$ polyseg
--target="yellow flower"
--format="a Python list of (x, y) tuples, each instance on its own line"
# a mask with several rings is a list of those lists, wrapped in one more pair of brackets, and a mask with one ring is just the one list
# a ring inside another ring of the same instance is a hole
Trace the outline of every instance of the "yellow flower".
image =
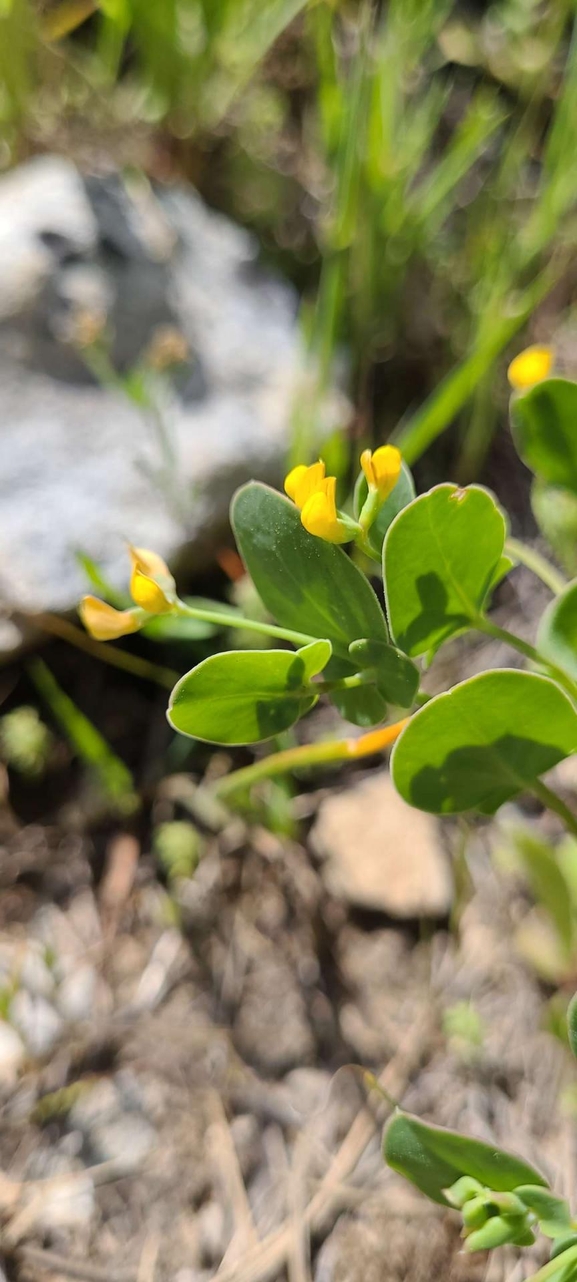
[(401, 454), (397, 447), (390, 445), (385, 445), (378, 448), (374, 453), (369, 449), (364, 450), (360, 459), (361, 466), (370, 490), (377, 492), (383, 502), (397, 485), (401, 471)]
[(515, 391), (525, 391), (548, 377), (553, 367), (554, 355), (551, 348), (544, 346), (531, 346), (520, 353), (510, 364), (507, 373), (510, 384)]
[(143, 611), (136, 609), (119, 610), (91, 595), (86, 595), (79, 606), (79, 614), (86, 629), (94, 639), (101, 641), (113, 640), (136, 631), (141, 627), (144, 621)]
[(132, 565), (130, 587), (131, 595), (135, 604), (133, 608), (119, 610), (91, 595), (84, 597), (79, 608), (79, 614), (88, 632), (99, 641), (113, 640), (137, 631), (153, 616), (173, 610), (177, 600), (175, 582), (166, 564), (160, 556), (146, 549), (128, 546)]
[(163, 325), (156, 328), (144, 356), (145, 364), (157, 372), (161, 373), (176, 365), (186, 362), (189, 356), (189, 346), (183, 333), (173, 325)]
[(285, 479), (284, 486), (286, 493), (301, 511), (308, 499), (316, 492), (322, 489), (325, 478), (325, 463), (320, 460), (310, 466), (299, 465), (292, 469)]
[(131, 595), (136, 604), (151, 614), (161, 614), (171, 609), (175, 601), (175, 582), (166, 564), (159, 555), (149, 550), (128, 545), (132, 566), (130, 589)]
[(306, 499), (301, 512), (301, 522), (307, 532), (332, 543), (343, 543), (351, 540), (353, 533), (344, 521), (339, 518), (337, 514), (335, 494), (336, 490), (336, 477), (329, 477), (324, 479), (313, 493)]

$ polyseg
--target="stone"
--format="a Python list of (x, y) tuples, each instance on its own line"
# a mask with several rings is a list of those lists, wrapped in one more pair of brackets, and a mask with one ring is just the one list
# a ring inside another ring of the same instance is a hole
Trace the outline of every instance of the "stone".
[(7, 1022), (0, 1020), (0, 1089), (11, 1088), (17, 1081), (19, 1070), (25, 1057), (25, 1048), (22, 1040), (17, 1031)]
[(322, 803), (311, 834), (311, 846), (322, 861), (322, 878), (330, 893), (356, 907), (380, 912), (399, 919), (446, 916), (452, 900), (452, 881), (448, 859), (442, 843), (439, 824), (435, 818), (409, 807), (398, 795), (386, 771), (378, 771), (339, 794), (330, 795)]
[(273, 1075), (280, 1075), (297, 1066), (311, 1060), (314, 1054), (314, 1041), (303, 994), (292, 969), (282, 958), (270, 955), (261, 960), (250, 970), (245, 982), (240, 1007), (234, 1025), (233, 1034), (237, 1046), (246, 1061)]
[[(230, 498), (237, 485), (251, 477), (280, 481), (295, 391), (302, 390), (303, 360), (296, 318), (297, 298), (291, 287), (259, 269), (255, 239), (222, 216), (210, 211), (190, 187), (151, 188), (113, 174), (84, 179), (69, 160), (47, 156), (30, 161), (0, 180), (0, 263), (4, 281), (0, 324), (0, 590), (6, 617), (0, 632), (0, 649), (13, 650), (26, 623), (13, 615), (73, 610), (88, 584), (75, 556), (79, 549), (90, 556), (117, 588), (127, 585), (126, 539), (152, 548), (189, 573), (205, 564), (226, 529)], [(164, 430), (120, 389), (99, 386), (72, 338), (85, 317), (105, 317), (112, 363), (122, 375), (131, 371), (161, 327), (173, 326), (184, 339), (188, 356), (172, 376), (164, 375), (160, 397)], [(330, 394), (320, 416), (327, 431), (343, 419), (344, 398)]]
[(36, 1057), (42, 1057), (50, 1052), (61, 1035), (63, 1028), (63, 1021), (52, 1005), (43, 996), (34, 996), (21, 988), (13, 998), (10, 1004), (10, 1019), (22, 1037), (30, 1053)]
[(141, 1115), (130, 1113), (122, 1113), (112, 1120), (94, 1127), (90, 1133), (90, 1147), (97, 1161), (116, 1161), (127, 1171), (137, 1170), (154, 1147), (156, 1139), (155, 1131), (148, 1121)]
[(59, 987), (56, 1002), (59, 1012), (66, 1021), (73, 1022), (88, 1020), (93, 1013), (94, 1003), (97, 981), (95, 969), (87, 964), (81, 964), (77, 969), (70, 972), (63, 980)]

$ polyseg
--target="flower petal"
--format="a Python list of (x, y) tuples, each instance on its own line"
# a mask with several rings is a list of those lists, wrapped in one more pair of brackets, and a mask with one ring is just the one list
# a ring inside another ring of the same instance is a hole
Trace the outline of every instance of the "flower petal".
[[(128, 545), (132, 566), (130, 589), (132, 597), (136, 604), (152, 613), (161, 613), (168, 609), (175, 603), (176, 587), (174, 579), (164, 560), (156, 553), (147, 549)], [(156, 594), (152, 592), (152, 587), (140, 582), (141, 578), (148, 580), (157, 588)], [(143, 604), (145, 596), (152, 604)]]
[(523, 391), (546, 379), (551, 372), (554, 361), (554, 353), (550, 347), (536, 345), (527, 348), (518, 355), (510, 364), (507, 373), (509, 381), (515, 391)]
[(131, 578), (130, 589), (132, 598), (137, 606), (154, 615), (165, 613), (173, 608), (173, 602), (169, 600), (162, 589), (156, 581), (148, 575), (143, 574), (140, 570), (134, 568)]
[(93, 596), (87, 595), (82, 600), (79, 607), (80, 617), (86, 629), (93, 638), (102, 641), (112, 640), (137, 631), (145, 621), (141, 610), (129, 609), (121, 611)]
[(285, 479), (284, 487), (286, 492), (300, 510), (306, 502), (318, 489), (322, 489), (325, 478), (325, 463), (320, 460), (308, 467), (304, 465), (299, 465), (292, 470)]

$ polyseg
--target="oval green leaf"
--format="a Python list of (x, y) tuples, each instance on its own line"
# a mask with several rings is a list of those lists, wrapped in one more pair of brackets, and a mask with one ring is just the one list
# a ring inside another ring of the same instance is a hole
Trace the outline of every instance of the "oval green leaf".
[(331, 647), (327, 640), (318, 640), (296, 652), (282, 650), (227, 652), (211, 656), (182, 677), (171, 693), (167, 717), (174, 729), (190, 737), (218, 744), (246, 744), (266, 740), (289, 728), (314, 705), (318, 696), (306, 690), (310, 678), (325, 667), (330, 657)]
[(435, 697), (413, 716), (397, 742), (391, 757), (392, 778), (401, 796), (416, 807), (439, 815), (476, 809), (492, 814), (502, 803), (530, 785), (539, 776), (577, 749), (577, 714), (570, 700), (551, 679), (531, 672), (503, 669), (482, 673)]
[(267, 608), (280, 625), (331, 640), (335, 653), (347, 661), (349, 644), (360, 635), (387, 642), (388, 638), (384, 616), (376, 596), (367, 580), (343, 550), (307, 533), (302, 526), (299, 513), (294, 504), (266, 485), (251, 482), (238, 491), (232, 502), (231, 519), (239, 550), (258, 592)]
[(505, 517), (489, 492), (476, 485), (461, 489), (451, 484), (442, 484), (416, 499), (395, 518), (387, 534), (383, 549), (383, 571), (388, 615), (393, 641), (407, 654), (414, 657), (436, 649), (444, 641), (469, 627), (481, 610), (500, 566), (506, 533)]
[(577, 495), (566, 488), (550, 486), (536, 479), (533, 483), (531, 493), (531, 504), (535, 518), (540, 529), (559, 560), (571, 576), (577, 575)]
[(410, 1114), (397, 1112), (384, 1131), (383, 1152), (386, 1162), (434, 1201), (449, 1206), (445, 1192), (463, 1175), (468, 1175), (495, 1192), (513, 1192), (520, 1184), (547, 1185), (541, 1174), (521, 1159), (496, 1147), (437, 1126), (424, 1123)]
[[(398, 482), (393, 490), (380, 509), (376, 518), (369, 530), (368, 537), (369, 543), (380, 556), (384, 539), (388, 530), (394, 519), (415, 497), (416, 492), (412, 474), (407, 464), (403, 461)], [(354, 512), (357, 519), (368, 495), (368, 485), (362, 470), (356, 482), (354, 493)]]
[(511, 402), (511, 422), (514, 441), (520, 457), (532, 471), (544, 481), (577, 492), (577, 383), (561, 378), (551, 378), (538, 384), (525, 394), (513, 396)]
[(568, 585), (564, 591), (549, 604), (542, 616), (538, 631), (537, 646), (543, 657), (564, 670), (573, 680), (577, 681), (577, 580)]
[(413, 703), (419, 684), (419, 672), (416, 666), (404, 653), (393, 646), (365, 638), (354, 641), (349, 648), (349, 652), (356, 666), (361, 670), (374, 669), (376, 677), (376, 687), (386, 701), (402, 708), (410, 707)]

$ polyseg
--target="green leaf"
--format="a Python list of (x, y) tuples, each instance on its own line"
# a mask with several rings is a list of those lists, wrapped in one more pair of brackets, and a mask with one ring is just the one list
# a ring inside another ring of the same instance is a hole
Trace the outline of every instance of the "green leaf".
[(495, 589), (502, 581), (516, 564), (509, 555), (504, 554), (500, 559), (496, 567), (493, 575), (489, 584), (484, 604), (487, 605)]
[[(376, 686), (359, 686), (349, 690), (331, 690), (329, 698), (343, 719), (352, 721), (354, 726), (376, 726), (387, 715), (387, 705)], [(324, 676), (329, 681), (338, 681), (342, 677), (350, 677), (359, 670), (358, 665), (333, 656)]]
[(572, 1230), (572, 1220), (569, 1207), (564, 1200), (556, 1196), (548, 1189), (531, 1184), (516, 1187), (515, 1192), (527, 1208), (535, 1213), (539, 1221), (540, 1230), (544, 1235), (554, 1239), (563, 1237)]
[(384, 1158), (391, 1167), (409, 1180), (432, 1200), (445, 1205), (450, 1205), (445, 1193), (462, 1175), (468, 1175), (495, 1192), (515, 1191), (519, 1184), (546, 1185), (545, 1181), (539, 1173), (521, 1159), (496, 1147), (440, 1127), (424, 1123), (414, 1116), (398, 1111), (385, 1129), (383, 1144)]
[(231, 519), (241, 555), (263, 602), (274, 618), (283, 626), (331, 640), (335, 654), (348, 661), (348, 645), (359, 636), (387, 642), (388, 638), (385, 620), (376, 596), (367, 580), (341, 548), (310, 535), (303, 529), (297, 508), (276, 491), (262, 484), (252, 482), (238, 490), (232, 502)]
[(570, 700), (551, 679), (531, 672), (504, 669), (482, 673), (433, 698), (414, 715), (396, 743), (391, 760), (392, 778), (401, 796), (415, 807), (441, 815), (475, 809), (492, 814), (502, 803), (533, 783), (535, 779), (577, 749), (577, 714)]
[[(395, 487), (380, 509), (377, 517), (370, 528), (368, 536), (369, 541), (376, 552), (380, 555), (385, 536), (394, 519), (415, 497), (415, 487), (412, 474), (407, 464), (403, 461), (399, 479)], [(368, 485), (362, 470), (355, 485), (354, 498), (354, 512), (357, 519), (368, 495)]]
[(555, 926), (566, 953), (571, 950), (574, 936), (573, 911), (571, 890), (551, 846), (527, 828), (517, 828), (513, 834), (514, 849), (520, 858), (527, 873), (533, 894), (536, 900), (547, 911)]
[(316, 703), (318, 697), (307, 688), (310, 678), (325, 667), (331, 655), (330, 641), (318, 640), (296, 652), (285, 650), (227, 652), (211, 656), (182, 677), (172, 691), (167, 714), (170, 724), (180, 733), (209, 742), (225, 744), (241, 744), (257, 742), (270, 738), (289, 728)]
[(549, 604), (543, 614), (538, 628), (537, 647), (544, 658), (559, 666), (573, 679), (577, 681), (577, 579)]
[(577, 1245), (577, 1233), (575, 1230), (555, 1240), (551, 1249), (551, 1261), (570, 1248)]
[(442, 484), (416, 499), (397, 516), (387, 533), (383, 550), (383, 570), (388, 616), (393, 639), (400, 648), (413, 657), (423, 654), (470, 626), (479, 615), (501, 562), (506, 532), (505, 517), (488, 491), (474, 485), (462, 490), (452, 484)]
[[(333, 690), (329, 696), (330, 700), (344, 719), (360, 727), (366, 728), (377, 724), (385, 718), (387, 711), (386, 700), (376, 687), (368, 685), (350, 689)], [(359, 670), (357, 663), (344, 661), (337, 656), (333, 656), (324, 674), (327, 680), (339, 679), (352, 675)]]
[(573, 1055), (577, 1060), (577, 992), (570, 1001), (567, 1012), (567, 1023), (569, 1044)]
[(41, 659), (35, 658), (28, 664), (28, 671), (38, 691), (50, 708), (53, 716), (64, 732), (73, 750), (98, 779), (103, 791), (115, 810), (123, 814), (129, 814), (138, 809), (139, 803), (130, 771), (93, 724), (61, 688), (50, 670)]
[(536, 521), (551, 547), (569, 574), (573, 576), (577, 574), (577, 495), (568, 489), (548, 485), (535, 479), (531, 492), (531, 503)]
[(572, 1245), (557, 1255), (554, 1249), (550, 1261), (529, 1278), (529, 1282), (574, 1282), (577, 1277), (577, 1245)]
[(376, 673), (376, 687), (386, 701), (402, 708), (410, 707), (413, 703), (419, 684), (419, 673), (417, 668), (403, 652), (388, 644), (364, 638), (354, 641), (348, 649), (354, 664), (361, 670), (374, 669)]
[(538, 384), (525, 394), (513, 396), (511, 402), (511, 422), (514, 441), (520, 457), (535, 474), (548, 483), (577, 492), (577, 383), (561, 378), (551, 378)]

